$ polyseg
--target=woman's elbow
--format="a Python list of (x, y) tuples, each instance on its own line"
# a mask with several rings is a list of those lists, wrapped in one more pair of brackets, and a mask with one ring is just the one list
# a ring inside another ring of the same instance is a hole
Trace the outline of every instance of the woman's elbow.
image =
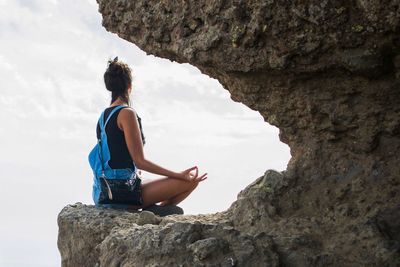
[(144, 169), (145, 164), (145, 160), (143, 157), (142, 159), (138, 158), (140, 159), (135, 159), (133, 160), (135, 165), (136, 165), (136, 167), (140, 169)]

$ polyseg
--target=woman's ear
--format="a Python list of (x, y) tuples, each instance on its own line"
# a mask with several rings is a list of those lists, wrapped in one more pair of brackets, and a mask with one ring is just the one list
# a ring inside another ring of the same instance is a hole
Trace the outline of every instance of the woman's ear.
[(129, 84), (128, 89), (128, 93), (130, 94), (132, 90), (132, 84)]

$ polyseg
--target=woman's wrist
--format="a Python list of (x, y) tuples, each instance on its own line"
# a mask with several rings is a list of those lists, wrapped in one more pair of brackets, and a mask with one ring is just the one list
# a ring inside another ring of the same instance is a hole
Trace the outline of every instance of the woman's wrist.
[(170, 171), (172, 172), (168, 175), (167, 176), (172, 178), (183, 179), (185, 178), (183, 178), (181, 173)]

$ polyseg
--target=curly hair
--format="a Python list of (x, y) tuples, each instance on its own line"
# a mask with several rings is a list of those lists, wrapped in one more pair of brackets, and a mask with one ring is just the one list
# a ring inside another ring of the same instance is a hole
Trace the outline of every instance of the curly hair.
[(108, 66), (104, 74), (104, 80), (106, 89), (112, 93), (111, 102), (112, 104), (119, 97), (129, 105), (130, 105), (130, 102), (128, 89), (132, 82), (132, 72), (130, 67), (124, 62), (118, 61), (118, 56), (113, 60), (108, 60)]

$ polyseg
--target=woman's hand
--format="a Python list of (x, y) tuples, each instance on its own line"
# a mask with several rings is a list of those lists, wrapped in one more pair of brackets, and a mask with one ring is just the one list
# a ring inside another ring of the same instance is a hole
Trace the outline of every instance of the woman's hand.
[[(179, 179), (180, 178), (193, 182), (200, 182), (206, 179), (207, 179), (207, 173), (202, 174), (204, 175), (198, 176), (198, 168), (199, 167), (195, 166), (193, 167), (192, 167), (183, 171), (184, 172), (179, 173), (180, 175)], [(193, 175), (192, 171), (196, 171), (195, 172)]]

